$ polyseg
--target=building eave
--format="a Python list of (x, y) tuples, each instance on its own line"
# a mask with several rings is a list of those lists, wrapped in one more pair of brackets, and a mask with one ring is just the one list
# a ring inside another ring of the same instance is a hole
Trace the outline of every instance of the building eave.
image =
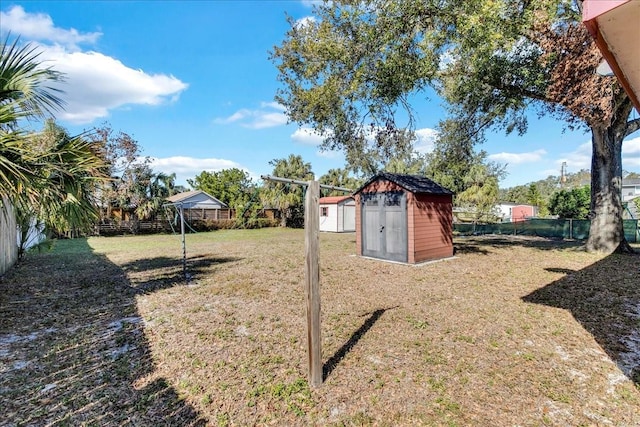
[(604, 58), (638, 111), (640, 111), (640, 55), (638, 45), (640, 38), (640, 1), (624, 0), (583, 0), (583, 22), (593, 37)]

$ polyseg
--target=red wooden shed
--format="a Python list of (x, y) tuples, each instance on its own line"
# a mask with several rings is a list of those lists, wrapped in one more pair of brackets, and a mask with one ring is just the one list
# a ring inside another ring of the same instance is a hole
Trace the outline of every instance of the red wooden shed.
[(413, 264), (429, 260), (449, 257), (453, 256), (453, 237), (452, 192), (429, 179), (422, 176), (385, 173), (380, 173), (370, 179), (354, 193), (356, 201), (356, 242), (358, 255)]

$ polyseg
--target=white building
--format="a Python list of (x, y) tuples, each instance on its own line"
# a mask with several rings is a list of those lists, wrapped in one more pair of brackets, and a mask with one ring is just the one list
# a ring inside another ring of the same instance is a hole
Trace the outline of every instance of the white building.
[(640, 196), (640, 179), (622, 179), (622, 202), (628, 201)]
[(319, 228), (320, 231), (336, 232), (355, 232), (356, 228), (355, 223), (356, 212), (355, 199), (351, 196), (335, 196), (331, 197), (323, 197), (319, 199), (319, 207), (320, 211)]

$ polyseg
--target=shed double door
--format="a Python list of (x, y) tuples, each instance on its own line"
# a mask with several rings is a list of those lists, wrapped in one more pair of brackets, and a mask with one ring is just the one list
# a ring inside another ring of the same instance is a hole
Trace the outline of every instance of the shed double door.
[(394, 192), (372, 193), (366, 193), (362, 195), (361, 204), (362, 240), (363, 255), (381, 259), (403, 262), (407, 262), (408, 247), (407, 238), (407, 211), (406, 204), (407, 198), (405, 192), (395, 191)]

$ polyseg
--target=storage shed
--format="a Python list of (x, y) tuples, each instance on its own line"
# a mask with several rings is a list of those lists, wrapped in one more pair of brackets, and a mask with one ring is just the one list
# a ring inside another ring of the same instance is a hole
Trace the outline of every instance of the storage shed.
[(331, 232), (352, 232), (356, 230), (356, 216), (355, 199), (351, 196), (331, 196), (329, 197), (323, 197), (319, 199), (319, 207), (320, 211), (319, 218), (319, 230)]
[(380, 173), (370, 179), (354, 193), (356, 205), (356, 242), (358, 255), (413, 264), (429, 260), (449, 257), (453, 256), (453, 235), (452, 192), (427, 178), (422, 176), (385, 173)]

